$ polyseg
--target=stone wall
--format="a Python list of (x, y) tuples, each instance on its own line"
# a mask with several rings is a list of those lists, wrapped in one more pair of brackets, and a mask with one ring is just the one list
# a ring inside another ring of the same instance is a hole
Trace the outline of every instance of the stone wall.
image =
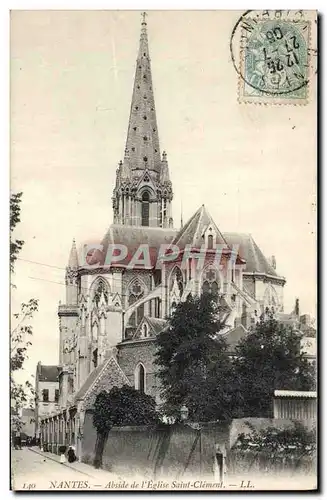
[(153, 364), (155, 352), (155, 346), (154, 339), (145, 339), (147, 340), (126, 341), (118, 345), (118, 356), (117, 361), (129, 380), (132, 386), (135, 387), (135, 371), (139, 363), (142, 363), (145, 369), (146, 375), (146, 393), (152, 396), (159, 402), (158, 389), (159, 383), (155, 374), (156, 372), (156, 366)]
[[(241, 460), (232, 448), (241, 433), (251, 433), (254, 429), (258, 431), (272, 426), (281, 429), (293, 427), (295, 422), (284, 419), (247, 418), (249, 419), (235, 419), (230, 423), (219, 422), (213, 423), (164, 425), (153, 427), (145, 426), (114, 428), (110, 431), (103, 455), (103, 468), (126, 479), (133, 477), (141, 477), (147, 479), (178, 481), (202, 479), (211, 480), (215, 478), (215, 455), (218, 447), (226, 456), (227, 474), (231, 477), (243, 474), (242, 478), (250, 479), (254, 471), (259, 477), (266, 469), (271, 470), (274, 466), (274, 457), (269, 454), (265, 457), (264, 469), (261, 471), (261, 462), (257, 460), (253, 462)], [(92, 423), (92, 412), (88, 411), (85, 416), (82, 461), (93, 465), (95, 451), (96, 433)], [(308, 462), (305, 467), (311, 470), (314, 465), (309, 463), (311, 459), (304, 457)], [(283, 470), (287, 474), (291, 472), (286, 465)]]
[[(195, 476), (208, 477), (213, 477), (213, 467), (216, 444), (223, 447), (228, 448), (229, 444), (229, 425), (222, 423), (215, 423), (211, 424), (201, 424), (201, 429), (193, 428), (188, 425), (179, 424), (171, 425), (164, 425), (151, 428), (144, 426), (115, 428), (110, 431), (103, 455), (103, 468), (113, 473), (124, 477), (141, 476), (147, 479), (164, 479), (169, 477), (170, 480), (191, 478)], [(93, 464), (96, 438), (96, 433), (92, 423), (92, 412), (87, 412), (84, 425), (83, 450), (83, 462)]]

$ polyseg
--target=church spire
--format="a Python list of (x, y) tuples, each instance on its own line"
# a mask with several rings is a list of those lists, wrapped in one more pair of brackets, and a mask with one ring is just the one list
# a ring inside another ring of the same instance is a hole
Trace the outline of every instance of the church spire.
[(173, 197), (166, 152), (161, 158), (153, 89), (147, 30), (146, 13), (142, 13), (140, 41), (136, 64), (134, 83), (125, 151), (123, 160), (119, 165), (116, 176), (116, 185), (114, 189), (112, 201), (113, 203), (114, 223), (126, 225), (160, 227), (165, 228), (173, 226), (171, 203)]
[(160, 155), (159, 138), (157, 126), (152, 79), (147, 30), (146, 13), (142, 14), (141, 32), (135, 73), (134, 84), (127, 137), (126, 145), (126, 149), (129, 153), (130, 163), (132, 170), (147, 170), (160, 173)]

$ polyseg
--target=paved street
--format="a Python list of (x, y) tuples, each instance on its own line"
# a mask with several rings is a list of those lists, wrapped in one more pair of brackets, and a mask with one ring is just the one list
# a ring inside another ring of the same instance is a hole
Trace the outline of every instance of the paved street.
[(52, 455), (44, 456), (27, 448), (20, 450), (12, 450), (12, 489), (16, 490), (59, 490), (72, 489), (76, 490), (93, 489), (103, 489), (106, 485), (113, 477), (111, 473), (101, 470), (97, 470), (92, 467), (85, 464), (76, 464), (76, 468), (70, 468), (70, 466), (64, 465), (50, 458), (53, 457), (57, 460), (60, 458)]

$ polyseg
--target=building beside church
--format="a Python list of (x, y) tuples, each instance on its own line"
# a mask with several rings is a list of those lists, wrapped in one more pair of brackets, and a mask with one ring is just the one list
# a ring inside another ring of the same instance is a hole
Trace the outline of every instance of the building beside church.
[[(203, 204), (183, 227), (175, 229), (172, 215), (173, 188), (170, 178), (167, 152), (161, 152), (152, 81), (146, 22), (143, 18), (124, 156), (118, 165), (112, 199), (113, 207), (113, 220), (101, 242), (103, 250), (94, 250), (85, 261), (80, 257), (74, 240), (66, 269), (66, 301), (58, 308), (60, 341), (58, 409), (41, 421), (42, 440), (54, 451), (58, 445), (74, 443), (79, 457), (82, 453), (84, 413), (93, 405), (97, 394), (102, 390), (129, 383), (159, 400), (159, 388), (154, 364), (155, 336), (166, 326), (166, 321), (176, 305), (190, 294), (198, 295), (210, 290), (220, 304), (226, 327), (223, 333), (231, 345), (244, 335), (252, 322), (268, 307), (273, 307), (277, 313), (283, 314), (283, 290), (286, 279), (277, 273), (275, 258), (267, 259), (249, 234), (222, 233)], [(120, 259), (113, 259), (110, 267), (106, 263), (106, 257), (112, 248), (128, 249)], [(177, 251), (174, 260), (160, 260), (160, 249), (170, 246)], [(199, 256), (203, 256), (203, 266), (198, 266)]]
[(34, 412), (35, 430), (33, 435), (38, 436), (40, 431), (40, 426), (41, 420), (59, 410), (59, 379), (60, 367), (56, 365), (44, 365), (40, 362), (39, 362), (36, 369), (35, 384), (35, 407)]

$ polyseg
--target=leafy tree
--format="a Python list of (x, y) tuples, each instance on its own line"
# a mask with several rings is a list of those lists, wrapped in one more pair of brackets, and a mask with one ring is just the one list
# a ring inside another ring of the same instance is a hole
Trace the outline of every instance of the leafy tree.
[(233, 392), (233, 378), (231, 370), (231, 362), (227, 352), (227, 345), (223, 337), (219, 333), (223, 326), (219, 319), (219, 309), (210, 294), (202, 294), (200, 298), (189, 295), (185, 302), (180, 302), (169, 319), (167, 329), (160, 333), (156, 339), (157, 347), (155, 363), (159, 366), (159, 377), (162, 388), (163, 410), (166, 415), (179, 418), (181, 405), (186, 405), (189, 411), (189, 418), (193, 420), (205, 421), (230, 418), (232, 408), (235, 404), (234, 398), (237, 397), (237, 392)]
[[(21, 430), (20, 411), (31, 399), (34, 393), (34, 389), (32, 385), (28, 380), (23, 384), (17, 383), (14, 377), (16, 372), (22, 369), (27, 356), (28, 349), (31, 345), (32, 327), (29, 322), (38, 308), (38, 299), (31, 299), (26, 303), (22, 303), (19, 312), (14, 314), (14, 320), (16, 324), (11, 331), (10, 360), (11, 411), (11, 422), (13, 430)], [(13, 232), (15, 228), (20, 221), (20, 215), (21, 209), (20, 205), (22, 197), (22, 193), (12, 194), (10, 200), (10, 262), (11, 272), (14, 273), (14, 266), (18, 255), (23, 246), (24, 241), (13, 238)]]
[(20, 193), (15, 193), (11, 194), (10, 201), (10, 260), (10, 264), (11, 272), (14, 272), (14, 265), (18, 255), (24, 244), (24, 241), (19, 239), (13, 239), (12, 233), (17, 225), (20, 221), (20, 217), (21, 207), (20, 205), (22, 197), (22, 192), (18, 192)]
[(125, 384), (122, 388), (114, 387), (109, 392), (103, 391), (98, 394), (94, 405), (93, 418), (93, 424), (97, 431), (97, 435), (94, 464), (95, 468), (100, 468), (102, 464), (102, 457), (104, 448), (110, 431), (113, 426), (140, 425), (144, 425), (155, 424), (159, 422), (159, 417), (156, 411), (156, 406), (155, 401), (152, 397), (141, 392)]
[(275, 389), (296, 390), (315, 390), (315, 375), (314, 367), (310, 364), (301, 350), (301, 342), (302, 334), (291, 327), (276, 320), (272, 314), (268, 313), (260, 319), (259, 323), (252, 327), (249, 333), (236, 347), (234, 361), (235, 379), (242, 395), (243, 416), (262, 417), (271, 416), (273, 395)]

